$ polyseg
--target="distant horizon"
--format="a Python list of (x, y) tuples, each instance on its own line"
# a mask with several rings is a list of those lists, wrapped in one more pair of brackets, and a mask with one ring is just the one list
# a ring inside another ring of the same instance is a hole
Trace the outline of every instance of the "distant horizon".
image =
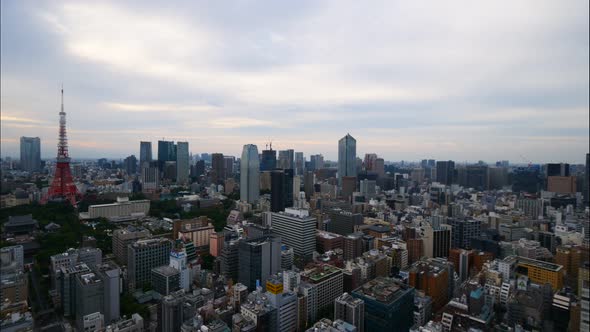
[(156, 1), (22, 1), (0, 1), (0, 58), (0, 140), (2, 155), (19, 156), (19, 136), (40, 136), (43, 156), (55, 156), (62, 83), (71, 156), (86, 158), (101, 155), (117, 158), (139, 153), (139, 140), (156, 141), (162, 137), (175, 141), (187, 141), (193, 150), (210, 150), (240, 156), (243, 144), (255, 143), (260, 149), (269, 140), (277, 150), (292, 148), (307, 155), (320, 153), (333, 161), (337, 155), (337, 141), (348, 132), (358, 140), (357, 154), (375, 153), (387, 160), (418, 160), (429, 153), (433, 159), (470, 160), (530, 160), (536, 163), (582, 161), (590, 149), (589, 2), (521, 1), (516, 3), (459, 1), (453, 2), (374, 2), (370, 5), (351, 1), (321, 2), (305, 0), (294, 2), (259, 1), (222, 4), (215, 2), (181, 2), (171, 7)]

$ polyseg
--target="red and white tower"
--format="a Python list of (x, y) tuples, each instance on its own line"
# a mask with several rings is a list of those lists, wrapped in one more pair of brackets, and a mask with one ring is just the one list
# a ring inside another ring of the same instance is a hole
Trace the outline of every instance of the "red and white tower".
[(57, 164), (52, 182), (47, 195), (44, 201), (59, 199), (64, 200), (68, 200), (74, 207), (76, 204), (76, 199), (78, 195), (77, 187), (75, 186), (71, 172), (70, 165), (70, 160), (68, 152), (68, 148), (66, 132), (66, 113), (64, 112), (63, 93), (63, 87), (61, 93), (61, 101), (60, 124), (57, 157)]

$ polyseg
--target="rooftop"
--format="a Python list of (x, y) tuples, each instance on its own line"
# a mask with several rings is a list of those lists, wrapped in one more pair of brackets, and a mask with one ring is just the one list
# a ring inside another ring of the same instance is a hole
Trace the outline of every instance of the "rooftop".
[(364, 284), (352, 292), (353, 295), (387, 304), (388, 305), (394, 302), (402, 295), (413, 288), (406, 286), (391, 278), (378, 277)]
[(167, 265), (163, 265), (152, 269), (152, 273), (153, 272), (157, 273), (166, 277), (172, 276), (180, 273), (179, 272), (176, 268)]
[(310, 269), (306, 269), (301, 275), (306, 278), (313, 283), (317, 283), (332, 276), (336, 274), (341, 273), (342, 270), (336, 267), (331, 265), (326, 264), (324, 265), (317, 265)]

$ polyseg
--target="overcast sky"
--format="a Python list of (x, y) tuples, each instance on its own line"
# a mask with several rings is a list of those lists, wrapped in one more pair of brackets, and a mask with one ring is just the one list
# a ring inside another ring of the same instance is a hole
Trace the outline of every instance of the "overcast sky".
[(559, 161), (582, 162), (589, 149), (589, 1), (264, 1), (173, 1), (166, 7), (163, 1), (6, 1), (1, 2), (1, 156), (18, 156), (19, 136), (41, 136), (43, 159), (56, 156), (60, 84), (64, 84), (70, 151), (72, 158), (139, 156), (139, 140), (153, 141), (155, 156), (158, 139), (188, 141), (192, 153), (215, 152), (239, 156), (244, 143), (257, 144), (260, 151), (272, 139), (274, 149), (294, 149), (309, 154), (322, 153), (328, 159), (337, 159), (337, 141), (348, 132), (357, 139), (358, 156), (374, 152), (388, 160), (451, 159), (459, 161), (531, 160), (535, 162)]

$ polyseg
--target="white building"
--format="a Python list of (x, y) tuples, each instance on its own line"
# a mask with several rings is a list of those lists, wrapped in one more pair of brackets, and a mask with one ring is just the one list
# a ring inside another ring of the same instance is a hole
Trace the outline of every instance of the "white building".
[(105, 218), (112, 219), (117, 219), (138, 218), (146, 216), (148, 214), (150, 207), (150, 200), (139, 200), (131, 201), (126, 197), (118, 197), (117, 202), (109, 204), (90, 205), (87, 214), (81, 213), (80, 216), (83, 219)]

